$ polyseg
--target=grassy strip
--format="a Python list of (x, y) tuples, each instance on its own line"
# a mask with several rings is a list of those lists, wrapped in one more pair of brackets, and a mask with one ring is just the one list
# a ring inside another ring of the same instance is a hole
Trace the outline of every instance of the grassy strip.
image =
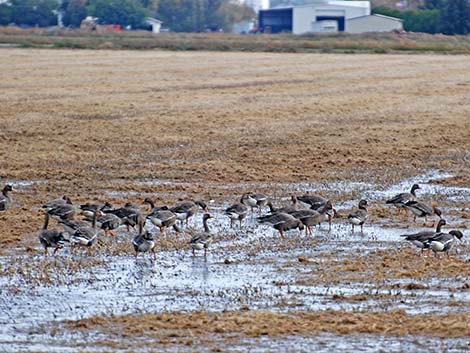
[(108, 32), (100, 33), (91, 33), (78, 30), (23, 30), (6, 27), (0, 27), (0, 43), (20, 45), (26, 47), (45, 47), (87, 49), (132, 49), (139, 50), (160, 49), (180, 51), (196, 50), (215, 51), (282, 52), (338, 52), (353, 53), (357, 52), (376, 53), (403, 52), (430, 52), (460, 54), (470, 54), (470, 36), (451, 36), (408, 33), (404, 34), (388, 33), (378, 33), (357, 35), (349, 34), (331, 34), (294, 36), (289, 34), (271, 35), (242, 35), (219, 33), (192, 34), (188, 33), (163, 33), (156, 35), (143, 31), (112, 33)]
[(145, 337), (163, 342), (173, 337), (185, 337), (190, 332), (192, 337), (204, 337), (210, 334), (219, 335), (223, 337), (237, 336), (246, 337), (293, 335), (307, 335), (320, 332), (331, 332), (337, 334), (381, 334), (401, 336), (406, 335), (411, 335), (441, 337), (470, 337), (470, 313), (448, 313), (444, 315), (408, 315), (404, 310), (395, 310), (384, 312), (355, 312), (328, 310), (327, 311), (311, 312), (280, 313), (268, 311), (230, 311), (218, 313), (208, 312), (193, 312), (187, 313), (177, 312), (109, 317), (100, 316), (74, 321), (66, 321), (66, 326), (72, 330), (97, 330), (106, 334), (127, 337)]

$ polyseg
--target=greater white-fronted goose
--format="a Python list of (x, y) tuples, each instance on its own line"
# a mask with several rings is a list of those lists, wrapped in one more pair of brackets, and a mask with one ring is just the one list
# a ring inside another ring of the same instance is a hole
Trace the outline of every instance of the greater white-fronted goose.
[(109, 235), (115, 236), (114, 230), (118, 229), (121, 225), (122, 221), (119, 217), (114, 214), (110, 213), (104, 213), (103, 210), (101, 214), (97, 219), (97, 226), (104, 231), (105, 235)]
[(10, 196), (10, 192), (15, 192), (16, 190), (10, 185), (6, 185), (2, 190), (1, 194), (0, 195), (0, 211), (4, 211), (11, 207), (12, 201), (12, 197)]
[(284, 232), (293, 229), (298, 228), (301, 232), (304, 228), (303, 223), (298, 219), (289, 214), (280, 212), (281, 213), (275, 213), (271, 215), (263, 216), (258, 218), (258, 222), (262, 224), (269, 224), (275, 229), (279, 231), (280, 235), (284, 238)]
[(139, 223), (144, 222), (145, 219), (142, 215), (138, 206), (128, 202), (122, 207), (117, 209), (111, 210), (104, 210), (103, 212), (107, 214), (113, 214), (121, 219), (121, 224), (126, 226), (129, 233), (130, 227), (135, 228)]
[(52, 206), (46, 209), (50, 216), (60, 221), (61, 219), (62, 221), (69, 220), (73, 220), (77, 211), (77, 207), (76, 205), (64, 202), (65, 203), (58, 203), (54, 206)]
[(438, 208), (434, 207), (432, 207), (422, 202), (421, 202), (413, 200), (405, 203), (405, 207), (410, 211), (412, 212), (414, 216), (413, 221), (416, 222), (416, 218), (419, 217), (423, 217), (425, 218), (425, 222), (427, 221), (427, 217), (432, 215), (435, 214), (440, 218), (442, 218), (442, 213)]
[(390, 204), (397, 208), (398, 208), (398, 214), (403, 209), (407, 210), (408, 213), (408, 211), (405, 205), (407, 202), (416, 200), (416, 190), (420, 189), (419, 185), (417, 184), (413, 184), (411, 188), (410, 192), (399, 193), (390, 199), (386, 201), (386, 204)]
[(149, 219), (155, 226), (159, 227), (160, 233), (164, 235), (166, 234), (166, 227), (172, 227), (176, 232), (180, 232), (181, 230), (176, 224), (177, 219), (175, 214), (169, 210), (167, 206), (155, 207), (154, 203), (151, 199), (147, 198), (144, 200), (144, 204), (148, 204), (151, 208), (150, 212), (146, 217), (146, 219)]
[(45, 213), (44, 225), (43, 226), (39, 233), (39, 240), (44, 248), (44, 255), (47, 256), (48, 254), (48, 248), (54, 248), (54, 254), (61, 248), (62, 248), (65, 243), (70, 241), (64, 237), (63, 233), (57, 230), (48, 230), (49, 214)]
[(138, 253), (144, 253), (150, 251), (153, 253), (154, 260), (156, 260), (156, 243), (154, 239), (152, 234), (148, 231), (144, 229), (142, 221), (139, 225), (139, 233), (133, 240), (133, 245), (135, 252), (135, 256), (137, 259)]
[(97, 218), (101, 211), (97, 210), (94, 215), (91, 225), (87, 224), (86, 226), (79, 226), (71, 236), (70, 239), (71, 245), (71, 249), (72, 255), (76, 246), (88, 247), (89, 248), (94, 244), (98, 236), (99, 232), (96, 226)]
[(72, 201), (71, 200), (68, 196), (65, 195), (61, 197), (61, 198), (50, 201), (42, 205), (42, 208), (48, 211), (61, 205), (67, 204), (72, 205)]
[(187, 226), (189, 218), (196, 214), (199, 206), (203, 211), (208, 212), (208, 207), (204, 202), (198, 201), (192, 202), (191, 200), (186, 202), (182, 202), (173, 207), (169, 210), (175, 214), (177, 219), (183, 224), (184, 220)]
[(305, 195), (299, 196), (297, 197), (298, 201), (306, 207), (313, 209), (313, 210), (317, 210), (325, 205), (328, 201), (328, 199), (316, 194), (311, 194), (307, 192)]
[(268, 201), (267, 204), (272, 214), (277, 213), (289, 213), (294, 212), (300, 209), (300, 207), (297, 201), (297, 199), (293, 194), (291, 197), (292, 205), (290, 205), (282, 207), (274, 207), (271, 201)]
[(428, 240), (429, 245), (430, 249), (434, 252), (436, 256), (440, 252), (445, 252), (448, 258), (450, 259), (449, 253), (452, 249), (456, 241), (456, 240), (460, 240), (463, 236), (462, 232), (457, 230), (453, 230), (448, 233), (438, 233)]
[(423, 231), (416, 233), (409, 234), (405, 234), (401, 235), (403, 237), (414, 245), (421, 249), (420, 254), (423, 255), (424, 249), (428, 249), (428, 257), (430, 251), (429, 244), (429, 240), (437, 234), (442, 232), (441, 231), (442, 226), (446, 225), (446, 220), (440, 219), (438, 223), (435, 231)]
[(269, 200), (267, 196), (263, 194), (259, 193), (257, 193), (250, 192), (242, 195), (241, 200), (240, 202), (245, 205), (251, 208), (252, 212), (254, 212), (254, 208), (258, 209), (259, 216), (262, 212), (262, 207), (266, 206)]
[(307, 192), (307, 194), (296, 197), (301, 206), (307, 207), (311, 209), (319, 212), (325, 215), (326, 219), (328, 220), (329, 228), (331, 229), (332, 218), (336, 215), (336, 211), (331, 202), (327, 199), (319, 195), (315, 194), (311, 194)]
[(96, 210), (104, 211), (113, 210), (113, 206), (108, 202), (104, 202), (106, 203), (89, 203), (83, 204), (79, 206), (80, 212), (85, 218), (90, 220), (91, 221), (94, 214)]
[(207, 250), (210, 246), (212, 244), (213, 238), (208, 225), (208, 219), (212, 218), (211, 214), (205, 213), (203, 216), (203, 226), (204, 230), (203, 233), (197, 234), (192, 237), (189, 243), (192, 249), (193, 257), (195, 254), (195, 250), (204, 250), (204, 255), (206, 258)]
[(366, 207), (368, 204), (366, 200), (362, 199), (361, 201), (360, 199), (358, 206), (358, 210), (351, 212), (348, 216), (348, 220), (352, 225), (352, 230), (354, 233), (354, 227), (359, 224), (361, 228), (361, 232), (363, 232), (363, 225), (365, 221), (367, 218), (367, 211)]
[(306, 235), (312, 235), (311, 227), (314, 226), (319, 225), (328, 218), (327, 212), (330, 210), (331, 203), (328, 200), (327, 203), (317, 211), (310, 209), (302, 209), (290, 212), (286, 212), (298, 219), (305, 225), (306, 229)]
[(236, 220), (238, 220), (241, 228), (243, 219), (247, 216), (248, 212), (248, 208), (245, 204), (241, 203), (236, 203), (228, 207), (225, 211), (225, 215), (229, 217), (230, 219), (230, 225), (233, 229), (233, 225)]

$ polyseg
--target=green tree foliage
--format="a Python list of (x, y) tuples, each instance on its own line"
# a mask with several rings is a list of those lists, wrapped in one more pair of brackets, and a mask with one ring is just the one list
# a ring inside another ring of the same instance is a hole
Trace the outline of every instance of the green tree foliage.
[(61, 6), (61, 10), (63, 13), (63, 17), (62, 19), (65, 26), (76, 27), (80, 27), (81, 22), (87, 15), (87, 11), (86, 6), (88, 5), (87, 0), (64, 0)]
[(7, 7), (9, 7), (8, 11), (4, 14), (0, 15), (1, 21), (6, 21), (9, 16), (8, 23), (14, 23), (18, 25), (29, 26), (40, 26), (40, 27), (56, 25), (57, 23), (57, 17), (55, 12), (58, 8), (58, 4), (57, 0), (11, 0), (2, 4), (3, 6), (0, 11)]
[(425, 0), (423, 8), (425, 9), (436, 10), (440, 10), (445, 6), (446, 2), (446, 0)]
[(164, 22), (166, 26), (169, 26), (171, 30), (178, 32), (199, 32), (211, 30), (230, 30), (234, 23), (251, 19), (257, 17), (252, 9), (234, 0), (160, 0), (155, 16)]
[(146, 19), (146, 11), (140, 2), (136, 0), (91, 0), (87, 10), (88, 14), (99, 18), (99, 22), (102, 24), (118, 24), (122, 26), (130, 26), (133, 28), (138, 28), (144, 25), (145, 17)]
[(405, 11), (403, 14), (403, 26), (406, 31), (432, 33), (432, 34), (440, 32), (440, 10), (412, 10), (410, 11)]
[(445, 7), (442, 10), (442, 29), (443, 33), (448, 34), (470, 34), (470, 0), (447, 0)]
[(13, 8), (12, 10), (11, 4), (7, 3), (3, 3), (1, 4), (0, 5), (0, 25), (8, 25), (12, 20)]

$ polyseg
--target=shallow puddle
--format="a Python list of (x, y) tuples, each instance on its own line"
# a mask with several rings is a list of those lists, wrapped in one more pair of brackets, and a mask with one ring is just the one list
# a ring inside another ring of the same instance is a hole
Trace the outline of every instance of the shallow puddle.
[[(92, 264), (85, 253), (76, 255), (84, 267), (71, 271), (62, 264), (70, 256), (69, 249), (60, 250), (57, 256), (44, 259), (38, 247), (37, 253), (13, 254), (0, 258), (0, 324), (0, 350), (5, 352), (22, 350), (47, 351), (79, 351), (80, 347), (65, 345), (72, 333), (43, 334), (42, 328), (53, 322), (79, 319), (101, 314), (112, 315), (168, 311), (262, 309), (285, 311), (293, 310), (312, 311), (329, 309), (362, 310), (378, 310), (405, 309), (409, 314), (438, 313), (470, 309), (470, 297), (467, 290), (460, 290), (466, 279), (435, 278), (424, 280), (416, 280), (412, 278), (386, 279), (380, 283), (376, 281), (298, 284), (300, 279), (308, 277), (312, 267), (296, 265), (300, 258), (316, 260), (320, 263), (333, 257), (338, 260), (351, 258), (357, 254), (394, 249), (409, 251), (399, 234), (415, 232), (422, 228), (401, 228), (367, 224), (363, 234), (359, 232), (352, 233), (349, 225), (338, 219), (330, 231), (326, 224), (314, 231), (314, 236), (299, 235), (298, 231), (290, 231), (285, 240), (269, 227), (257, 225), (254, 217), (248, 217), (242, 229), (230, 229), (228, 218), (221, 213), (228, 203), (218, 205), (211, 203), (211, 212), (215, 218), (209, 222), (216, 239), (206, 260), (200, 253), (193, 257), (188, 248), (160, 250), (156, 262), (147, 254), (136, 259), (130, 252), (111, 257), (104, 249), (94, 253), (100, 263)], [(284, 337), (280, 339), (250, 339), (226, 346), (224, 350), (272, 351), (303, 351), (360, 350), (366, 352), (377, 351), (377, 347), (385, 347), (387, 351), (406, 351), (428, 352), (430, 347), (451, 352), (461, 351), (461, 347), (468, 347), (468, 341), (457, 339), (443, 340), (427, 338), (425, 343), (415, 337), (390, 338), (378, 336), (358, 335), (353, 337), (322, 334), (317, 337)], [(368, 198), (380, 200), (406, 189), (414, 182), (421, 183), (424, 194), (438, 193), (448, 195), (453, 202), (470, 201), (470, 189), (446, 187), (422, 182), (449, 175), (432, 173), (380, 191), (373, 191), (377, 186), (364, 184), (354, 185)], [(168, 234), (167, 237), (186, 237), (200, 227), (200, 216), (189, 224), (190, 231), (183, 235)], [(122, 230), (118, 233), (118, 241), (129, 242), (132, 236)], [(48, 272), (48, 285), (36, 280), (42, 276), (41, 271)], [(462, 245), (458, 256), (467, 260), (466, 246)], [(304, 190), (304, 184), (291, 189)], [(100, 351), (100, 347), (88, 348), (92, 351)], [(345, 200), (342, 205), (347, 207), (351, 201)], [(406, 289), (410, 283), (418, 287)], [(146, 228), (155, 231), (149, 223)]]

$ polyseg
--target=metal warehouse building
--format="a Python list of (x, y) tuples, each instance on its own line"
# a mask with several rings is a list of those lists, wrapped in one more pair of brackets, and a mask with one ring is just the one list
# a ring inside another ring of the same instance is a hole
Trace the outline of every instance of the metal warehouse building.
[(259, 11), (259, 27), (262, 32), (268, 33), (291, 32), (295, 34), (330, 32), (348, 32), (352, 33), (379, 32), (397, 30), (402, 30), (402, 20), (392, 17), (377, 15), (371, 15), (370, 1), (346, 1), (324, 0), (312, 0), (312, 3), (306, 5), (268, 9)]

